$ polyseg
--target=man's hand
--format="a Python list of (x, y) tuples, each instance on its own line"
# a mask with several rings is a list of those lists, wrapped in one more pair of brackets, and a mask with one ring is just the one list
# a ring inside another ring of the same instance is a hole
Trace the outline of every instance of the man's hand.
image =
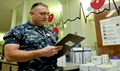
[(62, 49), (62, 46), (48, 46), (42, 49), (40, 49), (42, 52), (42, 56), (47, 57), (53, 56), (54, 55), (58, 53), (58, 51)]

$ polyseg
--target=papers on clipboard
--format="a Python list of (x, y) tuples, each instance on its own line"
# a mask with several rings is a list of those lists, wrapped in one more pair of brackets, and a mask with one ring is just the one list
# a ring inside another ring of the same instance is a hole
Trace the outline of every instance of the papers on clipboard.
[(79, 43), (86, 38), (78, 35), (72, 34), (67, 34), (63, 39), (58, 42), (55, 46), (61, 46), (59, 45), (63, 46), (61, 51), (60, 49), (58, 52), (59, 53), (54, 56), (58, 57), (61, 57), (63, 55), (73, 47)]

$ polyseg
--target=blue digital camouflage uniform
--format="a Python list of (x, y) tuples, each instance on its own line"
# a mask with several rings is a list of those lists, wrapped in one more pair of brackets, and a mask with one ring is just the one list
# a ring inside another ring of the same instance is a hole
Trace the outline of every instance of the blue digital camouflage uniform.
[[(4, 35), (5, 44), (13, 43), (15, 44), (19, 44), (20, 46), (19, 50), (20, 49), (21, 50), (25, 50), (27, 51), (32, 50), (36, 50), (41, 49), (49, 45), (53, 46), (57, 41), (58, 40), (58, 36), (52, 32), (52, 31), (47, 28), (43, 26), (41, 27), (37, 27), (33, 25), (29, 22), (25, 23), (27, 24), (23, 24), (15, 27), (6, 33), (5, 37)], [(18, 66), (18, 71), (58, 71), (57, 61), (57, 57), (53, 56), (51, 57), (41, 57), (25, 62), (17, 62)]]

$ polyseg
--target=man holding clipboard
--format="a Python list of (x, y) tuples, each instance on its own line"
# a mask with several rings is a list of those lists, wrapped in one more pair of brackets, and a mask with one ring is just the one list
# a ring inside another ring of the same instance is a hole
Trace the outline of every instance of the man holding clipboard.
[(70, 34), (70, 33), (66, 35), (63, 39), (58, 42), (55, 46), (61, 46), (59, 45), (63, 46), (61, 50), (59, 50), (57, 54), (54, 56), (58, 57), (61, 57), (62, 56), (73, 47), (86, 38), (79, 36), (75, 34)]

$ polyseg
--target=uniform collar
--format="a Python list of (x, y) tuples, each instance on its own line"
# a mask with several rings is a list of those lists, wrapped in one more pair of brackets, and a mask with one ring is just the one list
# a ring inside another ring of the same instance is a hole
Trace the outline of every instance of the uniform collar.
[(29, 22), (31, 21), (29, 21), (26, 23), (28, 28), (31, 29), (31, 28), (35, 28), (35, 26), (34, 25)]
[(31, 23), (30, 22), (29, 20), (26, 24), (27, 24), (28, 28), (31, 28), (29, 29), (34, 28), (44, 28), (44, 26), (36, 26)]

